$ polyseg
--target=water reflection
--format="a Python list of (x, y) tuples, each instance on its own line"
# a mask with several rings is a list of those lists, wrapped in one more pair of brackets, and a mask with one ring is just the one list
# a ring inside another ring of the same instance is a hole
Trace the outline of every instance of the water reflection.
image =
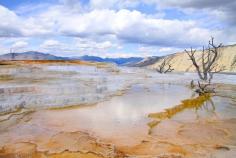
[(195, 110), (196, 120), (200, 120), (202, 116), (201, 117), (202, 111), (204, 111), (208, 114), (206, 115), (209, 116), (213, 117), (213, 116), (217, 117), (216, 108), (212, 98), (208, 98), (210, 99), (206, 101), (198, 108), (193, 109)]
[(212, 97), (211, 94), (206, 94), (193, 98), (184, 100), (178, 105), (170, 108), (164, 109), (166, 110), (162, 112), (152, 113), (149, 114), (148, 117), (154, 119), (154, 120), (148, 123), (149, 128), (150, 126), (149, 133), (150, 135), (152, 128), (153, 128), (158, 125), (161, 121), (166, 119), (170, 119), (179, 113), (180, 113), (187, 109), (192, 109), (194, 110), (196, 115), (196, 119), (199, 119), (200, 117), (198, 113), (198, 112), (200, 109), (204, 109), (208, 112), (215, 114), (215, 108), (214, 103), (211, 98)]
[(146, 125), (149, 120), (146, 116), (151, 112), (156, 111), (163, 111), (166, 107), (170, 108), (173, 104), (177, 104), (182, 100), (191, 97), (191, 90), (184, 86), (179, 85), (159, 84), (136, 84), (122, 96), (115, 96), (109, 100), (99, 103), (94, 106), (91, 106), (83, 108), (78, 108), (58, 110), (39, 111), (35, 113), (33, 118), (31, 122), (41, 128), (48, 128), (57, 130), (63, 127), (63, 131), (76, 131), (78, 130), (87, 131), (94, 134), (99, 137), (108, 139), (110, 138), (121, 143), (129, 144), (136, 143), (140, 142), (143, 138), (147, 136), (148, 127)]

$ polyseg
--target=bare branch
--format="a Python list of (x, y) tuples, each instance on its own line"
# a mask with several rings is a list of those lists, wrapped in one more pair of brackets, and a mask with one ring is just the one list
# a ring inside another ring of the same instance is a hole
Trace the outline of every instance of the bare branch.
[(175, 69), (171, 68), (172, 67), (170, 63), (170, 61), (167, 61), (166, 57), (156, 70), (160, 73), (164, 73), (171, 72)]
[(198, 89), (196, 89), (196, 91), (199, 95), (203, 95), (207, 93), (215, 93), (214, 88), (212, 88), (208, 87), (212, 84), (208, 83), (209, 84), (201, 84), (198, 80)]
[(164, 73), (171, 72), (175, 69), (171, 68), (173, 66), (169, 65), (168, 66), (168, 67), (166, 71)]
[(188, 55), (189, 57), (196, 69), (200, 78), (203, 79), (203, 77), (201, 73), (199, 72), (201, 72), (200, 69), (199, 65), (197, 64), (195, 54), (196, 50), (193, 50), (191, 46), (190, 52), (189, 50), (188, 52), (185, 48), (185, 51)]
[(200, 79), (205, 81), (209, 80), (209, 84), (213, 76), (214, 73), (218, 73), (222, 71), (224, 71), (224, 69), (220, 68), (221, 69), (217, 69), (215, 68), (219, 66), (215, 64), (217, 63), (216, 62), (220, 56), (219, 49), (220, 48), (224, 45), (221, 44), (217, 45), (214, 44), (214, 39), (212, 36), (210, 40), (209, 41), (207, 50), (204, 46), (203, 46), (201, 55), (199, 64), (196, 62), (198, 61), (196, 58), (195, 54), (196, 50), (193, 50), (191, 46), (191, 48), (190, 51), (185, 50), (196, 70)]

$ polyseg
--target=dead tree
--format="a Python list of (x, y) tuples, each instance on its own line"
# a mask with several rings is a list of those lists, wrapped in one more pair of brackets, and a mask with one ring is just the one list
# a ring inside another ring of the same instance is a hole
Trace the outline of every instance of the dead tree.
[(11, 60), (15, 60), (15, 55), (17, 54), (14, 53), (12, 48), (10, 48)]
[(231, 65), (232, 66), (236, 65), (236, 56), (235, 56)]
[(215, 73), (218, 73), (224, 70), (224, 67), (220, 67), (216, 64), (217, 60), (220, 56), (219, 47), (220, 49), (223, 45), (222, 44), (216, 45), (214, 43), (214, 39), (212, 36), (211, 39), (208, 44), (208, 48), (205, 48), (203, 45), (201, 56), (198, 60), (196, 56), (195, 57), (196, 50), (194, 50), (193, 51), (192, 46), (190, 50), (186, 50), (185, 48), (185, 51), (189, 57), (189, 58), (196, 69), (197, 72), (200, 79), (204, 81), (208, 81), (210, 83)]
[(162, 73), (166, 73), (171, 72), (175, 69), (173, 69), (171, 64), (169, 63), (171, 62), (166, 60), (168, 59), (164, 59), (162, 63), (160, 64), (156, 70), (158, 71), (156, 72)]
[(191, 80), (190, 84), (190, 88), (193, 89), (195, 88), (194, 81), (195, 80)]
[(207, 93), (215, 93), (215, 89), (211, 87), (210, 88), (211, 84), (209, 83), (201, 84), (198, 80), (198, 88), (194, 91), (196, 92), (200, 95), (203, 95)]

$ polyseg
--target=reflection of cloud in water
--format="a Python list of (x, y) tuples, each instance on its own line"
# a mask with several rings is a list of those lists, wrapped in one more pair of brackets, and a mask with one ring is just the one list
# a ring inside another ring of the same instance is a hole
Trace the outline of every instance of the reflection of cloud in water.
[[(42, 116), (37, 118), (43, 118), (47, 120), (52, 120), (50, 125), (51, 127), (55, 124), (57, 124), (57, 120), (64, 121), (65, 129), (76, 130), (84, 130), (89, 131), (95, 133), (100, 136), (105, 137), (112, 137), (115, 135), (119, 138), (123, 138), (123, 140), (128, 140), (133, 137), (142, 135), (146, 135), (148, 130), (146, 123), (150, 120), (147, 118), (147, 114), (154, 111), (161, 111), (168, 107), (178, 103), (182, 100), (187, 98), (191, 96), (191, 90), (186, 87), (178, 85), (155, 85), (149, 84), (151, 85), (138, 85), (134, 86), (125, 94), (121, 96), (116, 96), (107, 101), (101, 102), (94, 106), (83, 108), (76, 109), (51, 112), (41, 114)], [(160, 92), (164, 91), (164, 93)]]

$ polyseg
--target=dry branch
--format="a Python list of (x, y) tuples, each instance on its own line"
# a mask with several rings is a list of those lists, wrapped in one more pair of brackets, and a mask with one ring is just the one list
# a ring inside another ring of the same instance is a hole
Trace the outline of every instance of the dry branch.
[[(188, 50), (185, 49), (185, 51), (189, 57), (189, 58), (196, 69), (197, 72), (200, 79), (206, 81), (207, 81), (210, 83), (212, 79), (214, 74), (222, 71), (226, 69), (222, 66), (223, 67), (219, 67), (216, 63), (217, 59), (220, 57), (219, 48), (220, 48), (224, 45), (221, 44), (217, 45), (214, 44), (214, 39), (212, 36), (211, 39), (208, 44), (208, 48), (205, 48), (203, 45), (202, 52), (200, 59), (200, 61), (198, 64), (197, 59), (195, 55), (196, 51), (197, 50), (193, 50), (192, 47)], [(220, 68), (217, 68), (218, 67)]]
[(163, 61), (156, 70), (158, 71), (156, 72), (162, 73), (166, 73), (171, 72), (175, 69), (173, 69), (171, 64), (169, 63), (171, 62), (166, 60), (168, 59), (164, 59)]

